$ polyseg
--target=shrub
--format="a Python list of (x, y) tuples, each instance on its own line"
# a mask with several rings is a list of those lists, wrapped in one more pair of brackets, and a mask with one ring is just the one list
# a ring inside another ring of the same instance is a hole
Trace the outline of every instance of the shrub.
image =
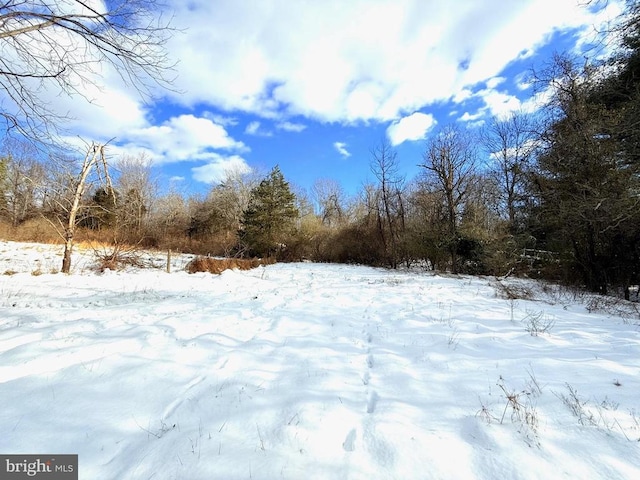
[(525, 325), (525, 329), (529, 332), (531, 336), (538, 336), (544, 333), (549, 333), (555, 324), (555, 319), (547, 315), (542, 311), (538, 312), (527, 312), (527, 316), (521, 321)]
[(110, 247), (101, 246), (93, 247), (95, 257), (98, 261), (98, 270), (103, 273), (106, 269), (115, 270), (128, 266), (140, 268), (148, 266), (143, 260), (141, 254), (136, 246), (129, 246), (117, 243)]
[(200, 256), (195, 258), (187, 264), (186, 269), (188, 273), (207, 272), (215, 274), (219, 274), (228, 269), (249, 270), (257, 267), (261, 265), (269, 265), (275, 263), (275, 259), (271, 257), (263, 258), (244, 259), (238, 258), (216, 258)]
[(45, 219), (41, 217), (37, 217), (26, 221), (17, 226), (13, 226), (9, 223), (0, 220), (0, 239), (22, 242), (32, 242), (54, 244), (61, 243), (62, 239), (54, 226)]

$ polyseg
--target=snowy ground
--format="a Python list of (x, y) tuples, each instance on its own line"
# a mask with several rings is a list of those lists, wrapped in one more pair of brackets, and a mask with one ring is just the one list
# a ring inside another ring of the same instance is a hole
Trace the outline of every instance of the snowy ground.
[[(158, 268), (96, 274), (91, 255), (76, 254), (73, 275), (52, 274), (61, 264), (61, 247), (0, 242), (0, 279), (0, 453), (79, 453), (80, 479), (640, 479), (640, 321), (629, 305), (595, 311), (597, 300), (522, 281), (506, 280), (505, 285), (529, 299), (509, 300), (495, 278), (454, 277), (341, 265), (279, 264), (248, 271), (190, 275), (180, 270), (188, 258), (176, 257), (171, 275)], [(154, 263), (164, 266), (160, 255)]]

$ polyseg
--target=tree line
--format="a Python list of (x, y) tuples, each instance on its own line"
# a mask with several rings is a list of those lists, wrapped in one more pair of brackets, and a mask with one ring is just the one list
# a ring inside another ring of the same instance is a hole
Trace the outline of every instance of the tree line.
[(149, 161), (143, 157), (122, 157), (107, 167), (103, 156), (85, 157), (96, 160), (83, 178), (78, 172), (77, 160), (58, 153), (43, 161), (31, 143), (7, 137), (0, 151), (0, 214), (8, 232), (36, 222), (66, 238), (77, 227), (84, 236), (106, 241), (204, 254), (366, 264), (394, 268), (418, 264), (431, 269), (461, 273), (501, 275), (520, 273), (580, 285), (598, 293), (627, 292), (629, 285), (640, 283), (640, 3), (629, 1), (624, 15), (611, 32), (620, 39), (612, 55), (605, 61), (557, 55), (544, 69), (532, 72), (531, 81), (547, 103), (534, 113), (517, 112), (487, 121), (481, 128), (458, 123), (442, 126), (425, 142), (421, 158), (413, 159), (420, 167), (420, 175), (410, 179), (403, 175), (396, 151), (384, 140), (370, 149), (370, 168), (373, 180), (363, 185), (357, 195), (349, 197), (336, 180), (318, 179), (308, 193), (290, 185), (277, 165), (264, 177), (232, 171), (204, 196), (186, 196), (176, 192), (158, 194)]

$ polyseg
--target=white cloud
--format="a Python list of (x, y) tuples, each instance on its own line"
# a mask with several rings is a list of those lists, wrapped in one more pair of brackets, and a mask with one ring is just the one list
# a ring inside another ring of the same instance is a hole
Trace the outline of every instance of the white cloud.
[(505, 158), (514, 157), (518, 155), (521, 157), (525, 155), (533, 152), (536, 147), (537, 143), (535, 140), (527, 140), (517, 147), (511, 147), (501, 151), (491, 152), (488, 154), (491, 159), (501, 158)]
[(426, 134), (436, 123), (434, 117), (430, 114), (425, 114), (420, 112), (416, 112), (411, 115), (394, 122), (387, 128), (387, 135), (393, 146), (398, 145), (406, 141), (415, 141), (425, 138)]
[(351, 154), (347, 149), (347, 144), (343, 142), (335, 142), (333, 145), (336, 150), (337, 150), (339, 154), (346, 158), (351, 156)]
[[(273, 132), (267, 129), (263, 126), (262, 122), (255, 120), (257, 121), (251, 121), (246, 127), (244, 133), (248, 135), (264, 137), (269, 137), (273, 136)], [(276, 123), (275, 127), (279, 130), (298, 133), (306, 129), (306, 125), (298, 123), (294, 123), (287, 121)]]
[[(130, 130), (147, 125), (146, 116), (147, 112), (140, 97), (125, 85), (109, 65), (97, 65), (90, 62), (80, 68), (82, 75), (96, 80), (97, 83), (93, 84), (72, 74), (69, 80), (69, 95), (59, 89), (57, 85), (45, 82), (38, 86), (27, 80), (37, 90), (40, 101), (54, 116), (48, 119), (56, 124), (62, 136), (68, 135), (82, 138), (88, 141), (103, 141), (121, 136)], [(0, 104), (5, 105), (12, 111), (11, 102), (7, 100), (5, 92), (0, 88)], [(77, 44), (67, 43), (60, 49), (75, 51), (80, 49)], [(71, 61), (83, 61), (79, 54), (69, 54), (76, 57)], [(56, 116), (62, 117), (65, 121), (61, 121)]]
[(224, 180), (228, 172), (232, 171), (244, 174), (252, 171), (244, 159), (238, 155), (226, 156), (215, 154), (210, 158), (208, 163), (191, 169), (193, 177), (196, 181), (207, 183), (218, 183)]
[(486, 105), (489, 112), (492, 116), (501, 117), (517, 110), (521, 109), (521, 101), (515, 96), (493, 90), (486, 90), (480, 94)]
[(191, 115), (179, 115), (158, 126), (150, 126), (132, 131), (127, 137), (128, 143), (142, 147), (154, 152), (153, 157), (155, 161), (169, 162), (174, 161), (196, 160), (208, 157), (211, 150), (246, 150), (246, 145), (231, 138), (223, 127), (206, 118), (198, 117)]
[(466, 88), (455, 93), (452, 97), (452, 101), (455, 103), (461, 103), (470, 98), (473, 96), (473, 92)]
[[(455, 8), (443, 2), (427, 2), (423, 0), (350, 0), (325, 0), (321, 2), (277, 2), (273, 0), (217, 0), (195, 0), (184, 2), (175, 0), (175, 27), (187, 33), (173, 37), (170, 43), (172, 56), (181, 60), (177, 89), (185, 93), (173, 99), (190, 106), (202, 102), (228, 111), (239, 110), (274, 119), (287, 115), (298, 115), (327, 122), (389, 121), (438, 101), (465, 94), (465, 88), (488, 80), (491, 88), (497, 88), (502, 69), (525, 52), (532, 53), (550, 39), (553, 32), (577, 28), (592, 31), (591, 24), (600, 18), (574, 0), (524, 0), (513, 2), (498, 0), (457, 0)], [(193, 48), (204, 44), (208, 48)]]
[(474, 114), (470, 114), (469, 112), (465, 112), (459, 119), (460, 121), (467, 122), (472, 122), (476, 121), (482, 117), (483, 117), (486, 111), (486, 109), (482, 109)]
[(244, 133), (248, 135), (265, 137), (269, 137), (273, 135), (272, 132), (263, 129), (261, 122), (257, 121), (251, 121), (246, 127)]
[(142, 128), (134, 129), (126, 134), (119, 143), (113, 143), (109, 148), (110, 155), (115, 156), (126, 154), (132, 155), (145, 154), (156, 164), (189, 161), (217, 161), (220, 157), (219, 151), (234, 152), (245, 152), (250, 150), (244, 144), (231, 138), (225, 128), (209, 119), (192, 115), (180, 115), (156, 126), (146, 126)]
[(298, 133), (301, 132), (307, 128), (306, 125), (298, 123), (294, 123), (286, 121), (278, 124), (277, 125), (278, 129), (290, 132), (294, 132)]
[(201, 115), (205, 118), (209, 119), (215, 123), (225, 127), (230, 126), (236, 126), (239, 122), (237, 118), (232, 116), (227, 116), (216, 113), (209, 112), (205, 112)]
[(245, 133), (251, 135), (256, 135), (261, 125), (259, 121), (253, 121), (249, 123), (245, 129)]
[(489, 88), (480, 91), (472, 96), (481, 99), (484, 105), (478, 109), (475, 113), (465, 112), (458, 120), (465, 122), (476, 122), (486, 115), (498, 117), (503, 117), (508, 115), (513, 112), (523, 110), (532, 111), (533, 104), (527, 103), (527, 107), (515, 96)]
[(491, 78), (486, 81), (486, 85), (488, 89), (494, 89), (504, 82), (507, 79), (504, 77), (494, 77), (492, 78)]
[(553, 89), (550, 85), (548, 88), (542, 91), (538, 92), (522, 103), (521, 110), (524, 112), (534, 112), (540, 109), (544, 105), (548, 104), (551, 99), (553, 95)]
[(529, 74), (528, 72), (524, 72), (514, 77), (514, 82), (516, 83), (516, 87), (521, 91), (524, 91), (529, 89), (532, 87), (532, 83), (529, 78)]
[(593, 27), (589, 29), (584, 29), (581, 34), (577, 42), (573, 53), (579, 56), (586, 54), (593, 56), (594, 52), (592, 47), (594, 42), (598, 44), (599, 56), (600, 60), (612, 55), (615, 42), (605, 42), (597, 41), (602, 32), (611, 32), (611, 20), (619, 17), (624, 11), (624, 3), (619, 1), (609, 1), (611, 2), (595, 2), (595, 6), (600, 6), (604, 3), (604, 7), (593, 16)]

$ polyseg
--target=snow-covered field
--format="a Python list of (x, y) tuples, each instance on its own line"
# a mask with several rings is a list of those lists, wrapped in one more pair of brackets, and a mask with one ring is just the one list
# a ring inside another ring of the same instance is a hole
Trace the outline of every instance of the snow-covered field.
[[(61, 247), (0, 242), (0, 277), (0, 453), (78, 453), (82, 479), (640, 479), (640, 322), (630, 303), (593, 310), (600, 300), (510, 278), (502, 283), (525, 298), (509, 300), (495, 278), (452, 277), (421, 272), (401, 272), (353, 266), (314, 264), (278, 264), (245, 272), (227, 271), (220, 275), (188, 274), (181, 270), (188, 258), (176, 256), (171, 274), (152, 268), (96, 274), (91, 254), (76, 253), (73, 275), (52, 274), (61, 264)], [(155, 263), (161, 268), (165, 260), (160, 254)]]

